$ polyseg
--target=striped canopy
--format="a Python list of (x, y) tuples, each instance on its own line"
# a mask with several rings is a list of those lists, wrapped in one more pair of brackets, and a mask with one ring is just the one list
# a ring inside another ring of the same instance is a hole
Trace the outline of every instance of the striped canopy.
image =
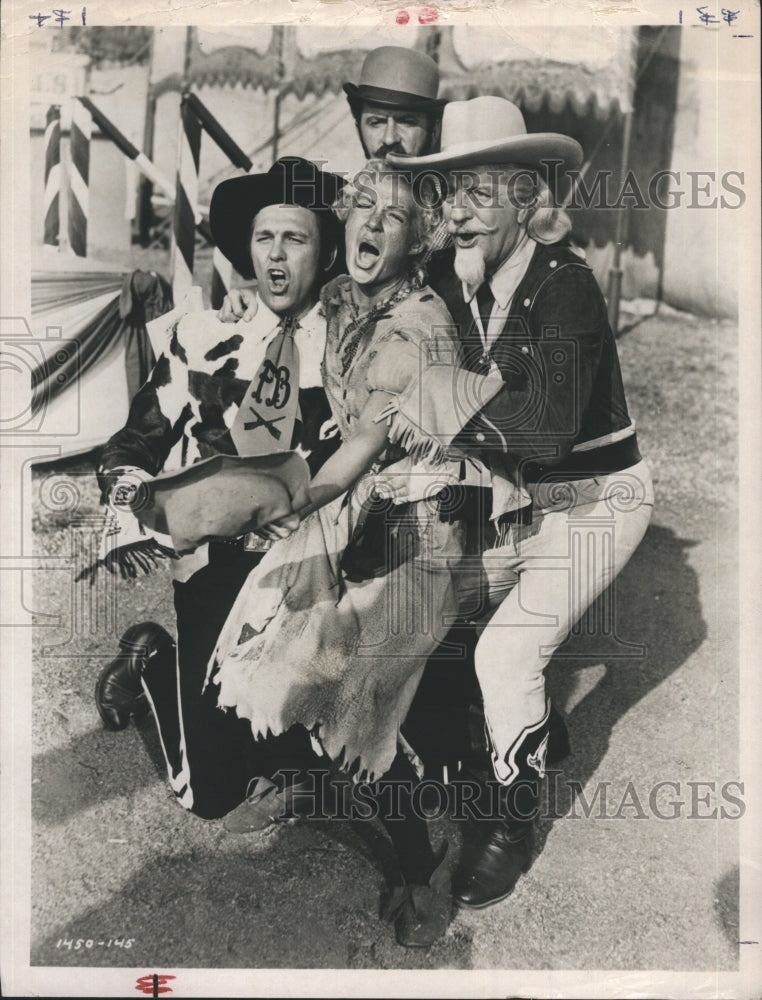
[(284, 94), (293, 93), (300, 97), (340, 92), (344, 82), (357, 80), (367, 50), (381, 44), (410, 44), (438, 56), (441, 73), (441, 95), (451, 99), (465, 99), (481, 94), (493, 94), (507, 98), (534, 112), (544, 104), (556, 112), (570, 104), (577, 114), (590, 113), (606, 118), (613, 112), (631, 110), (634, 70), (633, 29), (603, 26), (597, 34), (588, 28), (568, 27), (563, 29), (519, 28), (507, 30), (483, 27), (420, 28), (417, 33), (380, 31), (257, 26), (239, 30), (235, 36), (194, 28), (191, 48), (190, 81), (197, 86), (236, 86), (279, 90)]

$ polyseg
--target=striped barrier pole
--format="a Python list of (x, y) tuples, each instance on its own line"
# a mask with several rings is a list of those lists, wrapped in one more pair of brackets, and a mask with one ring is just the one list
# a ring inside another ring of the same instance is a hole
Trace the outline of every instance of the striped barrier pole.
[(197, 117), (201, 125), (210, 137), (227, 156), (233, 165), (247, 172), (251, 171), (253, 164), (251, 160), (195, 94), (189, 92), (184, 95), (187, 106)]
[(174, 202), (175, 196), (175, 186), (152, 162), (148, 157), (131, 142), (124, 135), (93, 103), (89, 98), (79, 98), (80, 103), (85, 107), (100, 130), (106, 136), (119, 148), (122, 153), (135, 163), (136, 167), (150, 180), (163, 190), (166, 195)]
[(232, 265), (215, 245), (213, 251), (213, 263), (210, 302), (212, 309), (220, 309), (226, 296), (232, 287), (233, 269)]
[(90, 142), (92, 127), (92, 119), (89, 112), (79, 99), (74, 99), (70, 135), (70, 152), (71, 166), (69, 180), (68, 235), (69, 245), (74, 254), (84, 257), (87, 251), (87, 235), (89, 208), (89, 176)]
[[(186, 105), (196, 116), (204, 130), (228, 158), (234, 166), (248, 173), (253, 167), (252, 161), (196, 95), (188, 92), (185, 96)], [(232, 284), (233, 269), (231, 264), (218, 249), (214, 246), (211, 291), (211, 305), (213, 309), (219, 309)]]
[(61, 179), (60, 138), (61, 133), (60, 120), (60, 105), (50, 105), (46, 118), (45, 141), (45, 178), (44, 201), (44, 244), (59, 247), (60, 225), (60, 199)]
[(199, 120), (188, 104), (184, 95), (180, 110), (180, 134), (178, 146), (178, 162), (175, 203), (173, 219), (173, 232), (171, 262), (173, 293), (175, 303), (181, 302), (193, 286), (193, 268), (195, 244), (195, 232), (198, 214), (198, 181), (200, 154), (201, 128)]

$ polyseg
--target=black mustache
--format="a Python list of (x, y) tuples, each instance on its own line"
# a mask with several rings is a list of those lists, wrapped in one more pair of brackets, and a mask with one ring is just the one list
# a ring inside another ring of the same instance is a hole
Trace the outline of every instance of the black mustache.
[(405, 151), (401, 142), (397, 142), (390, 144), (384, 144), (376, 150), (373, 157), (381, 159), (385, 157), (388, 153), (404, 155)]

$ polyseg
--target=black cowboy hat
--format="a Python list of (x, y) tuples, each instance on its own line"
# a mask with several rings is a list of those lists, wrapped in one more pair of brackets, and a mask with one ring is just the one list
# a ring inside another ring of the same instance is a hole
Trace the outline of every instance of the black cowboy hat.
[(351, 103), (366, 102), (385, 107), (439, 113), (447, 102), (437, 99), (439, 83), (439, 70), (435, 61), (425, 53), (397, 46), (382, 46), (371, 51), (365, 59), (361, 71), (359, 84), (346, 83), (342, 86)]
[(252, 221), (260, 210), (269, 205), (285, 204), (306, 208), (316, 213), (321, 223), (321, 234), (333, 240), (338, 248), (337, 259), (326, 278), (342, 271), (342, 228), (330, 210), (345, 182), (339, 175), (321, 171), (314, 163), (299, 157), (282, 157), (265, 173), (235, 177), (222, 182), (214, 189), (209, 210), (209, 222), (215, 244), (243, 278), (250, 279), (255, 276), (250, 249)]

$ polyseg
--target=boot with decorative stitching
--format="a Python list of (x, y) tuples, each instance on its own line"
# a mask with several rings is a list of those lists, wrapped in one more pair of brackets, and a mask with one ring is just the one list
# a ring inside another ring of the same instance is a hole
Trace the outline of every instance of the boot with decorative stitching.
[(500, 790), (500, 819), (484, 825), (480, 836), (466, 849), (453, 883), (453, 898), (459, 906), (470, 909), (481, 909), (499, 902), (511, 894), (522, 874), (531, 867), (534, 844), (534, 821), (539, 811), (540, 781), (544, 776), (549, 755), (549, 744), (553, 723), (550, 702), (542, 721), (531, 727), (507, 753), (501, 762), (493, 752), (493, 762), (497, 776), (503, 784)]

